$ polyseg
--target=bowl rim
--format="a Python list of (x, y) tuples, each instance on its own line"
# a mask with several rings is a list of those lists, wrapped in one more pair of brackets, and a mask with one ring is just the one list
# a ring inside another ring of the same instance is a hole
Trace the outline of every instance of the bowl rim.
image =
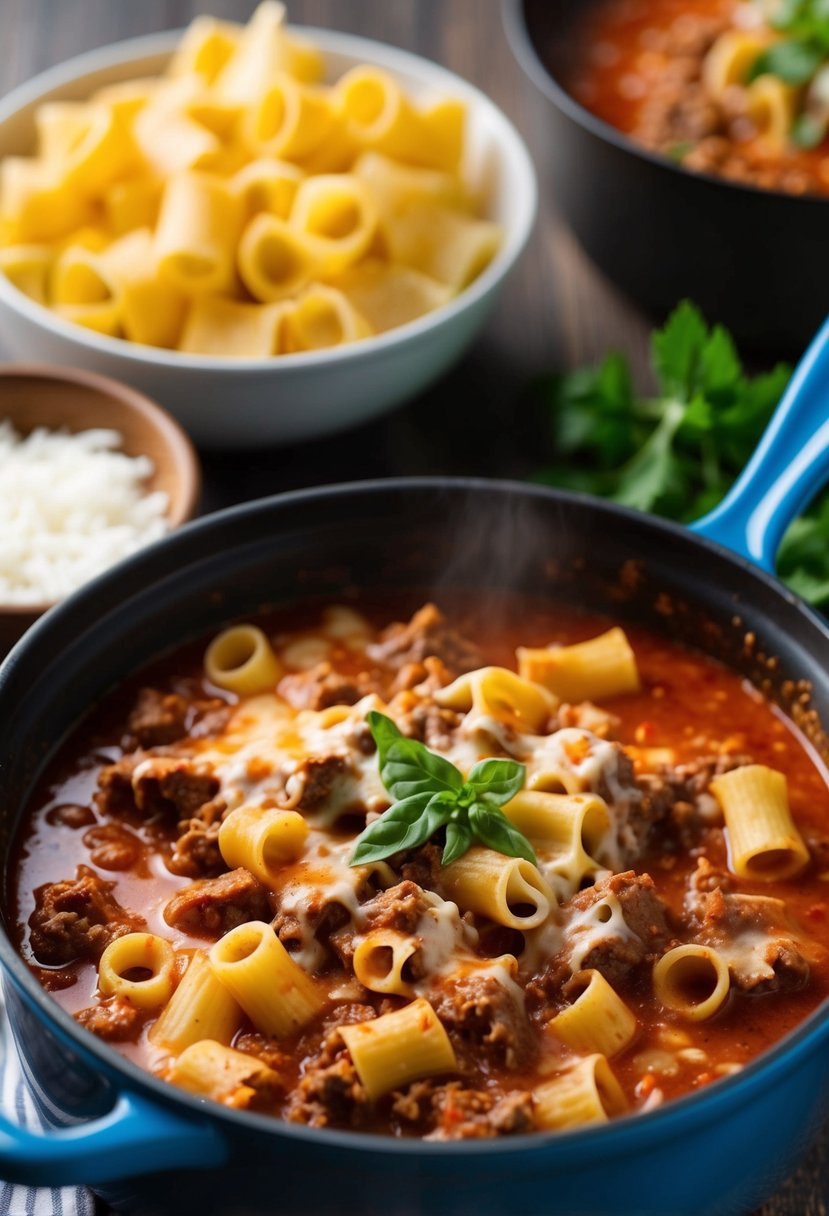
[[(201, 466), (192, 441), (178, 421), (158, 403), (136, 388), (101, 373), (59, 365), (22, 362), (18, 363), (0, 363), (0, 381), (12, 378), (30, 378), (34, 381), (46, 379), (92, 389), (117, 401), (138, 417), (150, 423), (157, 434), (161, 435), (168, 450), (172, 453), (179, 480), (186, 490), (176, 511), (167, 513), (168, 533), (178, 529), (195, 517), (202, 488)], [(0, 621), (33, 621), (67, 597), (60, 600), (16, 605), (0, 602)], [(2, 418), (2, 403), (0, 399), (0, 418)]]
[[(511, 183), (520, 202), (516, 219), (508, 226), (502, 225), (503, 238), (494, 257), (481, 273), (448, 302), (418, 318), (379, 334), (331, 348), (260, 358), (187, 354), (107, 336), (66, 320), (30, 298), (0, 273), (0, 300), (34, 324), (101, 355), (172, 371), (206, 371), (215, 376), (247, 371), (296, 371), (344, 362), (357, 363), (394, 351), (395, 346), (427, 336), (478, 304), (501, 284), (524, 250), (534, 226), (538, 208), (538, 184), (535, 166), (525, 142), (510, 118), (481, 89), (447, 67), (403, 49), (362, 36), (320, 27), (289, 25), (292, 32), (315, 43), (324, 54), (337, 54), (384, 68), (395, 74), (415, 76), (427, 87), (458, 97), (485, 115), (490, 133), (515, 176)], [(150, 56), (171, 54), (185, 30), (175, 29), (110, 43), (65, 60), (22, 83), (0, 99), (0, 127), (22, 109), (37, 102), (44, 93), (67, 86), (92, 73)]]
[(599, 117), (576, 100), (565, 88), (540, 56), (527, 19), (526, 0), (501, 0), (502, 23), (513, 54), (528, 79), (570, 119), (596, 137), (624, 152), (648, 163), (658, 169), (726, 190), (737, 191), (754, 198), (771, 197), (804, 207), (826, 206), (829, 197), (815, 193), (793, 194), (774, 187), (763, 187), (753, 183), (732, 180), (707, 171), (693, 170), (637, 143), (627, 134)]
[[(0, 966), (46, 1020), (51, 1031), (96, 1061), (116, 1083), (133, 1091), (145, 1091), (166, 1107), (184, 1108), (193, 1118), (208, 1119), (334, 1149), (394, 1155), (465, 1159), (485, 1155), (531, 1154), (592, 1155), (600, 1147), (616, 1154), (639, 1145), (643, 1127), (654, 1131), (654, 1145), (677, 1136), (697, 1122), (706, 1106), (717, 1106), (727, 1113), (749, 1101), (754, 1093), (766, 1091), (769, 1080), (787, 1074), (791, 1064), (812, 1052), (829, 1036), (829, 996), (781, 1038), (747, 1062), (740, 1071), (717, 1079), (717, 1083), (688, 1093), (650, 1111), (631, 1112), (602, 1124), (553, 1132), (540, 1131), (491, 1139), (442, 1142), (400, 1138), (346, 1129), (313, 1128), (261, 1114), (210, 1104), (148, 1072), (76, 1023), (36, 979), (0, 923)], [(67, 613), (86, 602), (92, 608), (97, 592), (110, 584), (142, 575), (142, 568), (165, 550), (198, 549), (198, 539), (216, 528), (275, 511), (290, 519), (296, 507), (361, 495), (452, 492), (518, 495), (593, 509), (606, 516), (611, 527), (623, 520), (663, 536), (668, 553), (681, 540), (723, 559), (794, 608), (829, 644), (829, 623), (774, 576), (715, 541), (690, 533), (685, 526), (588, 495), (514, 480), (435, 476), (379, 479), (311, 487), (238, 504), (206, 516), (103, 572), (61, 603), (24, 637), (0, 666), (0, 691), (18, 662)]]

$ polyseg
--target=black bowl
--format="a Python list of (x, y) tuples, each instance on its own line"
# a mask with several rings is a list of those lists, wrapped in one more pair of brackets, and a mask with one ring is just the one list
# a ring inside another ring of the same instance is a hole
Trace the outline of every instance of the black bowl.
[(690, 171), (643, 148), (578, 104), (556, 78), (556, 66), (566, 58), (568, 31), (589, 0), (502, 0), (503, 19), (511, 48), (533, 86), (534, 149), (542, 163), (542, 178), (589, 256), (611, 280), (645, 308), (662, 316), (686, 296), (698, 304), (709, 319), (726, 325), (744, 348), (760, 353), (799, 354), (829, 311), (829, 285), (815, 269), (829, 220), (829, 200), (765, 190)]

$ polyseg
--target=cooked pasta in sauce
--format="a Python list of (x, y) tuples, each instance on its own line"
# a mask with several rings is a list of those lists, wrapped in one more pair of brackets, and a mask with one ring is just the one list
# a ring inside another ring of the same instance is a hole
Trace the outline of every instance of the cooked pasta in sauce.
[[(20, 950), (46, 988), (81, 1024), (154, 1073), (206, 1098), (305, 1124), (449, 1139), (560, 1129), (648, 1109), (738, 1070), (816, 1008), (829, 987), (825, 893), (829, 872), (826, 775), (790, 722), (735, 674), (657, 637), (527, 599), (512, 599), (486, 613), (458, 601), (444, 614), (430, 603), (396, 624), (383, 604), (312, 606), (226, 630), (209, 644), (168, 657), (103, 705), (61, 750), (34, 798), (13, 866)], [(350, 864), (357, 837), (391, 805), (366, 715), (373, 709), (467, 775), (485, 757), (509, 757), (525, 766), (523, 787), (501, 803), (504, 816), (531, 844), (535, 861), (502, 853), (475, 838), (457, 859), (441, 865), (445, 826), (414, 846), (361, 866)]]
[(567, 62), (551, 64), (578, 102), (641, 144), (692, 169), (752, 185), (798, 194), (829, 194), (829, 107), (825, 99), (829, 68), (818, 52), (807, 78), (791, 82), (785, 69), (762, 70), (761, 55), (795, 38), (795, 32), (774, 25), (776, 13), (784, 20), (785, 5), (767, 0), (595, 0), (579, 16), (567, 45)]

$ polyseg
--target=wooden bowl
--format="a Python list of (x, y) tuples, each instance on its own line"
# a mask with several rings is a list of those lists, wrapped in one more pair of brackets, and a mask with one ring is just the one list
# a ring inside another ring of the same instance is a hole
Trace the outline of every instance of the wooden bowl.
[[(92, 372), (34, 364), (0, 364), (0, 419), (8, 419), (19, 433), (26, 435), (37, 427), (64, 428), (73, 432), (102, 427), (116, 430), (122, 437), (122, 450), (129, 456), (147, 455), (152, 461), (155, 470), (148, 482), (148, 490), (166, 492), (169, 503), (167, 515), (170, 531), (194, 517), (201, 488), (201, 473), (197, 455), (187, 435), (173, 418), (147, 397), (124, 384)], [(22, 606), (0, 604), (0, 656), (4, 653), (40, 615), (53, 605), (47, 603)]]

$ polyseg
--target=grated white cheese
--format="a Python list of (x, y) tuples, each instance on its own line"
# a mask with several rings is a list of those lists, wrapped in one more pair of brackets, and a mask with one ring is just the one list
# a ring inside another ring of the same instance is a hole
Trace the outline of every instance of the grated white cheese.
[(148, 457), (130, 457), (119, 450), (123, 438), (114, 430), (93, 429), (73, 434), (39, 428), (22, 438), (6, 419), (0, 422), (0, 602), (22, 606), (58, 601), (112, 564), (166, 534), (168, 497), (162, 492), (147, 493), (144, 485), (155, 469)]

